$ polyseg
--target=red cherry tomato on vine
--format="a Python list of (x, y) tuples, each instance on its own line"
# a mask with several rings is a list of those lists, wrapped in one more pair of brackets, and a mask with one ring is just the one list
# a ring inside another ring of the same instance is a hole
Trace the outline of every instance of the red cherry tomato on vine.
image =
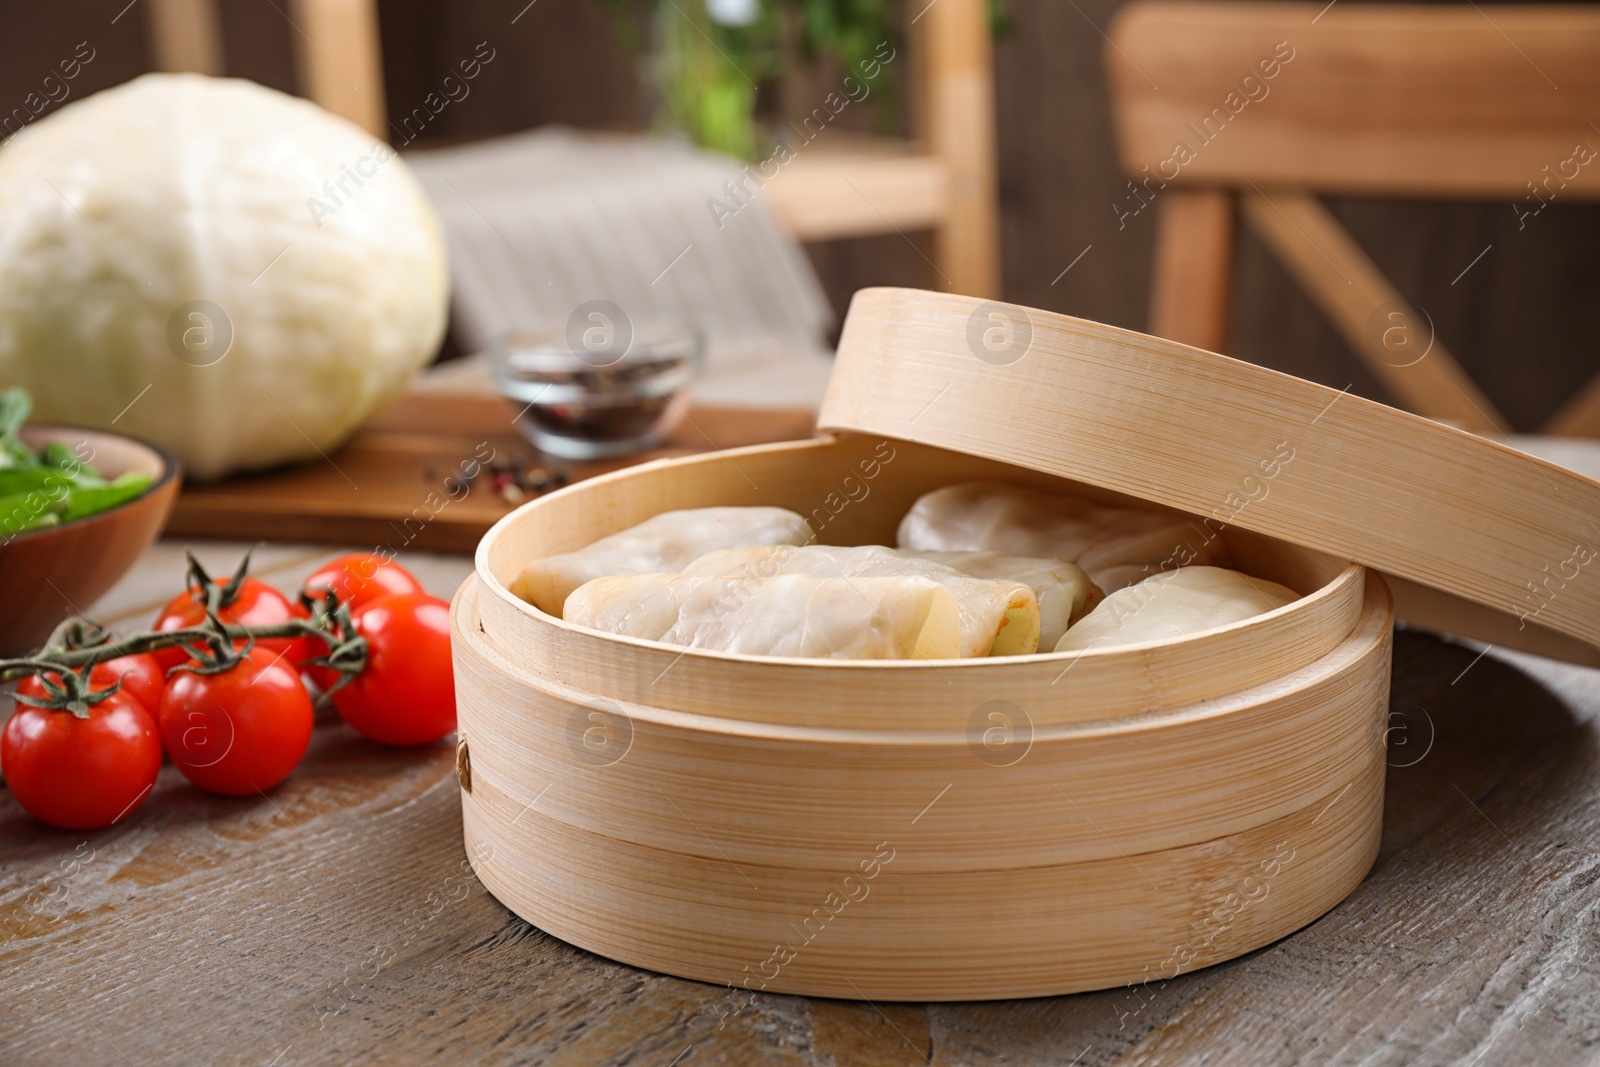
[(314, 571), (303, 583), (303, 592), (313, 594), (322, 589), (332, 590), (341, 602), (353, 610), (384, 596), (424, 593), (422, 585), (409, 571), (394, 561), (372, 553), (353, 553), (338, 557)]
[(407, 594), (376, 599), (351, 613), (355, 628), (369, 642), (365, 669), (331, 697), (337, 712), (359, 733), (383, 744), (418, 745), (438, 740), (456, 728), (456, 708), (450, 647), (449, 607), (445, 601), (423, 594)]
[[(281, 624), (294, 617), (294, 607), (283, 594), (260, 580), (247, 577), (243, 581), (233, 602), (219, 610), (218, 617), (225, 623), (241, 625), (262, 626)], [(159, 632), (203, 626), (206, 622), (204, 605), (194, 598), (200, 587), (195, 586), (171, 600), (156, 618), (152, 628)], [(306, 639), (276, 638), (258, 640), (255, 648), (270, 651), (274, 656), (284, 652), (286, 661), (295, 664), (317, 652), (306, 652)], [(151, 652), (165, 671), (188, 661), (190, 657), (180, 646)]]
[[(132, 697), (135, 702), (146, 710), (154, 722), (159, 706), (160, 698), (166, 682), (165, 673), (152, 654), (136, 654), (117, 658), (94, 666), (90, 674), (90, 689), (103, 690), (120, 681), (122, 693)], [(38, 675), (30, 675), (17, 684), (17, 693), (43, 699), (48, 695)]]
[(161, 747), (153, 719), (132, 697), (120, 692), (90, 706), (87, 719), (79, 719), (69, 710), (39, 708), (20, 703), (0, 736), (0, 765), (10, 791), (24, 809), (43, 821), (68, 830), (92, 830), (112, 825), (137, 807), (152, 790), (161, 766)]
[(296, 768), (308, 746), (314, 717), (310, 699), (293, 668), (281, 661), (274, 652), (257, 647), (232, 669), (211, 675), (185, 671), (172, 675), (162, 696), (159, 715), (161, 738), (172, 761), (191, 782), (203, 789), (228, 795), (251, 795), (279, 784)]

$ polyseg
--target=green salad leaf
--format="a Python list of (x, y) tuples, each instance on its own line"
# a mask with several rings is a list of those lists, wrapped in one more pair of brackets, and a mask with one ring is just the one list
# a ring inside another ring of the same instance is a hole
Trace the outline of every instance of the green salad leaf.
[(42, 468), (28, 469), (12, 469), (0, 470), (0, 498), (49, 488), (53, 484), (59, 484), (65, 476), (60, 472)]
[(13, 387), (0, 394), (0, 436), (14, 438), (24, 425), (32, 409), (31, 395), (24, 389)]
[(51, 441), (37, 454), (18, 436), (32, 409), (31, 398), (25, 389), (13, 387), (0, 392), (0, 537), (58, 525), (108, 510), (144, 494), (154, 482), (148, 473), (127, 472), (109, 481), (63, 442)]
[(68, 493), (66, 497), (66, 510), (62, 517), (63, 521), (70, 521), (113, 508), (139, 496), (149, 489), (152, 482), (150, 475), (133, 472), (127, 472), (108, 483), (97, 487), (79, 487)]
[(0, 498), (0, 534), (9, 535), (58, 524), (63, 510), (65, 494), (59, 489), (53, 495), (45, 489), (8, 494)]
[(62, 442), (54, 441), (48, 443), (38, 456), (43, 466), (56, 468), (69, 471), (82, 466), (76, 454)]

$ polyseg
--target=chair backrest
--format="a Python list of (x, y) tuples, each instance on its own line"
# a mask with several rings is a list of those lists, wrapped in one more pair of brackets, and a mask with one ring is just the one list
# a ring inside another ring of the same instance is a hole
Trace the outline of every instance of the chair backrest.
[[(1600, 6), (1432, 6), (1317, 3), (1204, 3), (1137, 0), (1120, 11), (1109, 34), (1106, 58), (1123, 169), (1130, 178), (1130, 211), (1161, 201), (1151, 319), (1151, 332), (1201, 347), (1225, 351), (1229, 321), (1233, 227), (1237, 209), (1397, 399), (1413, 410), (1481, 432), (1505, 431), (1505, 421), (1439, 342), (1420, 351), (1421, 320), (1316, 197), (1317, 192), (1353, 195), (1506, 200), (1525, 218), (1550, 203), (1600, 199)], [(1600, 435), (1599, 377), (1550, 421), (1549, 431)]]
[[(388, 139), (376, 0), (288, 0), (287, 11), (296, 57), (296, 72), (303, 94), (328, 110), (350, 120), (378, 138)], [(224, 73), (223, 49), (217, 0), (149, 0), (147, 8), (156, 68), (165, 71), (191, 71), (215, 75)]]

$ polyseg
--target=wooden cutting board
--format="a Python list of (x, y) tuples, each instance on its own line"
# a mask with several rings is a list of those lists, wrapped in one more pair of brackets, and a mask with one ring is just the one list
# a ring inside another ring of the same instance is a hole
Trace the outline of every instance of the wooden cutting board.
[[(809, 410), (694, 408), (663, 448), (636, 456), (596, 462), (572, 462), (541, 456), (511, 423), (512, 408), (499, 397), (412, 394), (376, 416), (342, 449), (322, 460), (291, 468), (206, 484), (185, 485), (164, 533), (169, 537), (366, 544), (400, 550), (470, 553), (491, 525), (515, 506), (493, 488), (487, 469), (490, 462), (535, 467), (574, 481), (653, 459), (813, 436), (815, 414)], [(456, 479), (476, 461), (485, 471), (465, 486)]]

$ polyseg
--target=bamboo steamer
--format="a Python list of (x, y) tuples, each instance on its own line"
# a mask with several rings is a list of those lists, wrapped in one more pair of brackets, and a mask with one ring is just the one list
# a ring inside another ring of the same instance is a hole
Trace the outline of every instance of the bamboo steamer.
[[(554, 935), (612, 958), (686, 977), (743, 987), (872, 1000), (975, 999), (1059, 993), (1166, 977), (1255, 949), (1318, 917), (1357, 885), (1377, 854), (1381, 816), (1391, 606), (1376, 579), (1360, 625), (1327, 660), (1233, 697), (1133, 720), (1034, 730), (1029, 751), (1009, 767), (981, 761), (961, 729), (898, 737), (891, 731), (779, 728), (630, 704), (601, 705), (630, 746), (616, 763), (587, 763), (570, 750), (567, 719), (582, 697), (552, 692), (471, 629), (481, 622), (471, 587), (458, 598), (458, 679), (487, 698), (461, 710), (468, 737), (505, 737), (517, 756), (489, 761), (475, 740), (463, 816), (467, 842), (484, 884), (507, 905)], [(1266, 767), (1259, 782), (1248, 773), (1253, 760)]]
[[(1321, 468), (1326, 431), (1296, 425), (1294, 453), (1308, 462), (1267, 476), (1237, 457), (1272, 454), (1272, 415), (1265, 401), (1232, 422), (1240, 439), (1212, 474), (1203, 457), (1165, 454), (1158, 445), (1187, 417), (1207, 447), (1231, 438), (1213, 410), (1190, 411), (1196, 387), (1271, 373), (1149, 338), (1063, 317), (933, 294), (880, 290), (857, 294), (818, 439), (652, 463), (581, 483), (523, 506), (489, 531), (453, 606), (464, 835), (482, 881), (506, 906), (552, 934), (622, 962), (739, 988), (878, 1000), (985, 999), (1063, 993), (1165, 978), (1255, 949), (1318, 918), (1358, 884), (1378, 852), (1393, 601), (1366, 545), (1303, 535), (1304, 521), (1304, 486), (1288, 472)], [(671, 508), (777, 504), (811, 516), (823, 544), (893, 543), (897, 521), (922, 492), (968, 479), (997, 479), (1107, 500), (1156, 499), (1197, 512), (1195, 538), (1222, 537), (1240, 569), (1293, 587), (1303, 598), (1268, 614), (1189, 638), (1074, 654), (959, 661), (859, 662), (786, 660), (689, 650), (588, 631), (544, 615), (508, 591), (526, 560), (576, 548)], [(1046, 382), (1071, 404), (1103, 405), (1096, 384), (1115, 375), (1118, 359), (1140, 361), (1155, 386), (1123, 397), (1141, 410), (1093, 446), (1078, 425), (1053, 441)], [(1021, 382), (1012, 363), (975, 359), (960, 325), (997, 306), (1027, 317), (1034, 354), (1037, 379)], [(1190, 489), (1160, 481), (1168, 478), (1272, 482), (1222, 521)], [(1557, 646), (1590, 650), (1566, 610), (1542, 612)], [(1320, 388), (1278, 376), (1288, 410)], [(1397, 571), (1422, 589), (1437, 560)], [(1017, 400), (1010, 421), (988, 412), (1009, 391)], [(939, 409), (954, 382), (963, 401)]]

